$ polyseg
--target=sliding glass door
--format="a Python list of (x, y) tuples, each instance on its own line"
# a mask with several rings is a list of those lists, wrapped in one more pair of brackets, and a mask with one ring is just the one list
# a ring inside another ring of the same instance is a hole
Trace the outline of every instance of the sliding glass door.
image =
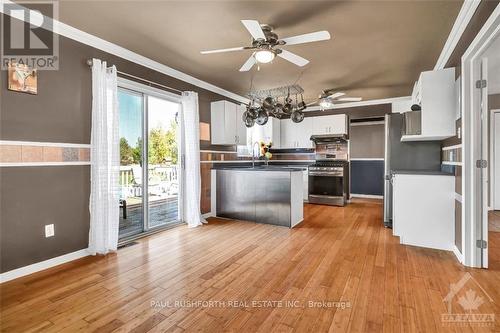
[(179, 101), (175, 98), (147, 87), (142, 88), (135, 84), (126, 84), (122, 82), (118, 95), (119, 101), (120, 127), (120, 185), (121, 189), (120, 204), (120, 220), (119, 231), (120, 239), (132, 237), (142, 233), (178, 223), (182, 220), (180, 212), (181, 172), (179, 165), (180, 140), (178, 120), (180, 109)]
[(149, 229), (162, 226), (171, 222), (180, 220), (179, 211), (179, 177), (178, 120), (179, 104), (166, 100), (151, 96), (147, 96), (148, 132), (148, 178), (149, 182), (148, 201), (148, 214), (149, 218), (148, 225)]
[(127, 90), (120, 89), (118, 93), (119, 113), (120, 157), (120, 214), (119, 233), (120, 237), (129, 236), (143, 232), (144, 219), (143, 184), (142, 180), (144, 162), (142, 153), (143, 149), (143, 118), (144, 107), (143, 94)]

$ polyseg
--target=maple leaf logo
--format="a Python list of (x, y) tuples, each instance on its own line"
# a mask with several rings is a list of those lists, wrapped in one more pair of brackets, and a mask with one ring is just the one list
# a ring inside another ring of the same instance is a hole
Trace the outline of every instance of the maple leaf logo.
[(466, 297), (462, 296), (458, 299), (458, 303), (462, 306), (464, 310), (469, 311), (469, 314), (473, 310), (477, 310), (484, 302), (483, 297), (479, 296), (476, 295), (476, 292), (471, 289), (467, 290), (465, 296)]

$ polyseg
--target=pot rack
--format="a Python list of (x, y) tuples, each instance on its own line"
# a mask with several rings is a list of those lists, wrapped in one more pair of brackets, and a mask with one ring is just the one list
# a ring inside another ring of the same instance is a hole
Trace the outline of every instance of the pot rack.
[(304, 90), (301, 86), (297, 84), (282, 86), (277, 88), (258, 90), (252, 91), (247, 94), (248, 97), (253, 100), (262, 100), (268, 97), (272, 97), (273, 99), (277, 99), (277, 98), (290, 96), (303, 94)]

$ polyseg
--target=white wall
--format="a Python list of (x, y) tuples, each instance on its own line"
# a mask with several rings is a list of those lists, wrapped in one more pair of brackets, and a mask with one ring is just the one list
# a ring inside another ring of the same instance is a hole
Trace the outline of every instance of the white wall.
[(484, 55), (488, 58), (488, 94), (496, 94), (500, 93), (500, 37), (497, 37), (493, 43), (489, 46)]

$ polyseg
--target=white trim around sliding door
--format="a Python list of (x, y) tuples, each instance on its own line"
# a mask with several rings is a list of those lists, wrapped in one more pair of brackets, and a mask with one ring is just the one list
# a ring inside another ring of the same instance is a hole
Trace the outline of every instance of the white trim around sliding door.
[[(178, 138), (179, 156), (183, 155), (184, 148), (182, 142), (182, 134), (183, 128), (182, 119), (181, 96), (173, 93), (121, 77), (118, 77), (118, 88), (129, 93), (142, 97), (142, 124), (141, 129), (143, 146), (141, 151), (146, 152), (149, 145), (148, 138), (148, 97), (152, 97), (178, 104), (179, 106), (179, 126), (180, 132)], [(149, 177), (147, 168), (142, 167), (143, 191), (143, 232), (138, 234), (139, 235), (164, 227), (165, 225), (150, 227), (149, 222), (149, 206), (148, 183)], [(178, 175), (180, 182), (178, 197), (179, 206), (178, 211), (179, 222), (183, 222), (183, 188), (184, 178), (181, 163), (178, 163)], [(148, 154), (143, 154), (143, 165), (149, 165)], [(125, 235), (125, 238), (130, 237)]]

